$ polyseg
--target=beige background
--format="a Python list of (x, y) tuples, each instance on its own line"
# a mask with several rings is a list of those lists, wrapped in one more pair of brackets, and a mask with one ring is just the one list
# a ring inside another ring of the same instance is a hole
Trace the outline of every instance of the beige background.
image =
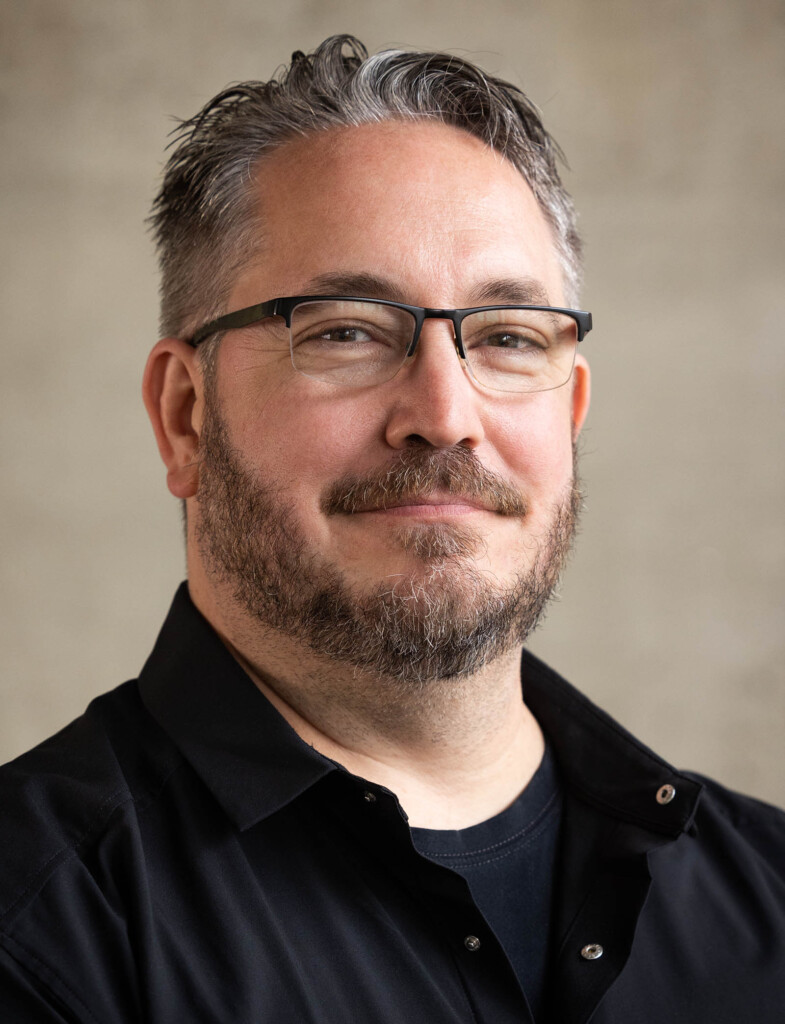
[(247, 0), (177, 3), (172, 0), (5, 0), (0, 9), (1, 84), (2, 474), (3, 587), (0, 759), (13, 756), (78, 714), (92, 696), (139, 672), (183, 569), (178, 509), (168, 492), (138, 394), (143, 361), (156, 335), (156, 269), (144, 223), (174, 115), (187, 116), (230, 80), (265, 78), (297, 48), (308, 49), (335, 31), (353, 31), (373, 49), (398, 44), (454, 49), (520, 84), (538, 104), (571, 161), (567, 181), (581, 210), (589, 260), (585, 303), (598, 325), (586, 344), (595, 372), (595, 399), (585, 440), (583, 467), (589, 498), (582, 536), (561, 595), (532, 647), (674, 762), (777, 802), (785, 802), (783, 589), (785, 573), (783, 410), (785, 387), (785, 6), (781, 0), (549, 0), (404, 0), (392, 3)]

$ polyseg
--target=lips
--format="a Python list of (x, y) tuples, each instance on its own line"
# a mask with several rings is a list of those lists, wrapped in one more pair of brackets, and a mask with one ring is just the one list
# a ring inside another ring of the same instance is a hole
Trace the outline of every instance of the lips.
[(441, 508), (461, 508), (498, 513), (499, 509), (489, 502), (474, 496), (459, 493), (446, 495), (422, 494), (415, 494), (377, 503), (369, 503), (365, 505), (361, 505), (353, 509), (353, 514), (360, 513), (383, 511), (392, 511), (396, 509), (419, 508), (428, 507), (437, 510)]

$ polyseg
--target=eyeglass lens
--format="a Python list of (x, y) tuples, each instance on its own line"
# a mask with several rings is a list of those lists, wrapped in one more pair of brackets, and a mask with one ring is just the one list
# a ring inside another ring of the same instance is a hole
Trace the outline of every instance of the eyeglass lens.
[[(416, 329), (415, 317), (406, 310), (369, 301), (330, 300), (302, 302), (292, 311), (290, 337), (293, 366), (302, 373), (325, 382), (359, 386), (381, 383), (392, 378), (402, 366)], [(577, 325), (570, 316), (549, 311), (510, 309), (493, 309), (466, 315), (461, 324), (462, 338), (470, 371), (478, 382), (493, 389), (518, 392), (547, 390), (563, 385), (571, 375), (577, 343)]]

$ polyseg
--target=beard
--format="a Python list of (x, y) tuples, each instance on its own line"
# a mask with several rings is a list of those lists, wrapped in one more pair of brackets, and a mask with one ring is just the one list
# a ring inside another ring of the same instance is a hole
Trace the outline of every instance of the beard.
[[(295, 508), (282, 497), (280, 489), (257, 479), (230, 443), (227, 429), (216, 403), (208, 399), (200, 444), (197, 541), (206, 572), (230, 590), (234, 600), (255, 623), (284, 634), (322, 657), (418, 691), (427, 682), (469, 676), (523, 642), (539, 621), (555, 589), (574, 537), (582, 499), (575, 473), (567, 494), (551, 509), (548, 526), (541, 537), (532, 539), (527, 563), (505, 587), (491, 572), (478, 569), (474, 558), (484, 545), (479, 531), (456, 524), (434, 523), (391, 529), (389, 541), (418, 561), (417, 571), (393, 575), (366, 589), (350, 585), (338, 566), (329, 562), (310, 544), (297, 519)], [(483, 466), (471, 450), (462, 446), (439, 450), (424, 442), (403, 450), (384, 468), (361, 477), (346, 477), (336, 482), (322, 498), (321, 509), (325, 515), (349, 515), (409, 497), (424, 496), (436, 490), (479, 498), (502, 516), (526, 517), (527, 506), (519, 492)]]

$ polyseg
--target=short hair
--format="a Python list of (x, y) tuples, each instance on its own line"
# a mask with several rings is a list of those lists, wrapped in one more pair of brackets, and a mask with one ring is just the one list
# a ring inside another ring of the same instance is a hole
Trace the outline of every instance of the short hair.
[(150, 220), (158, 248), (161, 270), (161, 327), (164, 335), (187, 337), (204, 321), (220, 314), (237, 274), (252, 261), (262, 240), (263, 225), (259, 223), (253, 172), (267, 153), (295, 138), (335, 128), (395, 121), (431, 121), (467, 131), (507, 158), (527, 181), (553, 231), (555, 247), (562, 266), (568, 301), (577, 302), (581, 273), (581, 245), (572, 202), (561, 181), (557, 165), (562, 152), (543, 126), (537, 109), (518, 87), (488, 75), (467, 59), (441, 52), (388, 50), (369, 57), (364, 45), (351, 35), (335, 35), (325, 40), (311, 55), (295, 51), (290, 64), (268, 82), (249, 81), (229, 87), (208, 102), (194, 118), (179, 123)]

